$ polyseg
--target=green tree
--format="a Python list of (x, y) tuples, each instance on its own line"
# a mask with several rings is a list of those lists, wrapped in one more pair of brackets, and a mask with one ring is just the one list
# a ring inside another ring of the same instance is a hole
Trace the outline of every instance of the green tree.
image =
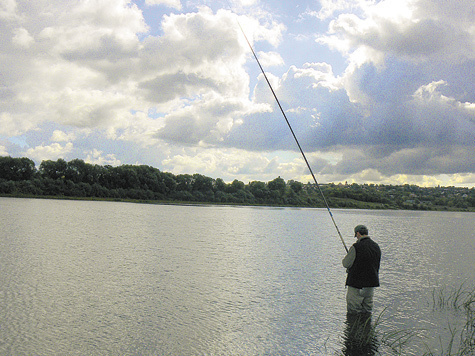
[(64, 179), (67, 174), (67, 168), (68, 166), (66, 161), (62, 159), (58, 159), (57, 161), (53, 161), (49, 160), (44, 161), (40, 164), (39, 171), (40, 175), (44, 178), (49, 178), (54, 180), (59, 179)]
[(92, 170), (92, 166), (79, 159), (75, 159), (67, 163), (67, 168), (65, 174), (65, 178), (72, 181), (76, 183), (84, 182), (91, 183), (88, 179), (89, 172)]
[(244, 190), (245, 186), (246, 185), (242, 182), (236, 179), (228, 186), (228, 192), (234, 194), (241, 190)]
[(192, 187), (192, 191), (198, 191), (204, 193), (208, 193), (213, 191), (213, 179), (209, 177), (204, 176), (200, 174), (194, 174), (193, 176)]
[(303, 184), (300, 182), (291, 180), (291, 181), (288, 182), (288, 184), (293, 192), (297, 194), (299, 194), (303, 189)]
[(16, 181), (30, 180), (34, 178), (36, 173), (36, 169), (35, 164), (31, 159), (25, 158), (13, 158), (9, 156), (7, 157), (0, 157), (0, 179)]
[(268, 184), (267, 184), (270, 191), (274, 191), (279, 193), (278, 194), (279, 196), (283, 196), (285, 192), (286, 186), (286, 184), (284, 180), (280, 177), (278, 177), (273, 180), (268, 182)]
[(268, 187), (264, 182), (258, 181), (251, 181), (249, 185), (249, 190), (252, 195), (256, 198), (262, 202), (263, 201), (267, 199), (269, 195), (269, 191)]
[(187, 174), (180, 174), (175, 177), (176, 183), (176, 190), (179, 191), (186, 191), (190, 192), (192, 191), (193, 183), (193, 178), (191, 175)]
[(161, 172), (157, 169), (150, 166), (141, 165), (139, 166), (134, 166), (135, 171), (136, 171), (139, 184), (139, 188), (145, 190), (149, 190), (156, 193), (165, 194), (167, 190), (165, 183), (163, 182), (163, 178)]
[(223, 179), (219, 178), (218, 178), (214, 181), (214, 185), (213, 187), (215, 192), (225, 192), (227, 187), (227, 186)]
[(166, 195), (173, 193), (177, 188), (177, 184), (176, 177), (171, 173), (166, 172), (162, 172), (161, 174), (163, 183), (164, 183), (165, 189), (165, 194), (168, 194)]

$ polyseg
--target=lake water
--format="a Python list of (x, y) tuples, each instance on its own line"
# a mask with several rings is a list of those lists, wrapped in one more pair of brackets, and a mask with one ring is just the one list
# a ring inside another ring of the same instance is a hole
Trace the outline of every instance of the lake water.
[[(0, 198), (0, 355), (351, 355), (346, 344), (348, 331), (344, 285), (346, 274), (340, 262), (346, 253), (326, 210), (310, 209), (202, 206), (148, 205), (126, 203)], [(449, 324), (459, 331), (463, 326), (465, 313), (461, 310), (434, 307), (433, 298), (434, 290), (449, 290), (463, 285), (470, 289), (475, 287), (475, 213), (394, 211), (333, 210), (334, 217), (349, 247), (354, 241), (352, 230), (356, 224), (366, 224), (383, 251), (380, 279), (381, 287), (376, 290), (373, 319), (380, 318), (372, 354), (389, 354), (390, 333), (396, 330), (416, 330), (419, 335), (407, 343), (404, 354), (420, 355), (426, 343), (433, 351), (440, 350), (450, 334)]]

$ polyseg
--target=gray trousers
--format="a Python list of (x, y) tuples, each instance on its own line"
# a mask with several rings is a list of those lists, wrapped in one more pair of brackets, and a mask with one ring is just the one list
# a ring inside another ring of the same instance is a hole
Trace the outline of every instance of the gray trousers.
[(352, 314), (357, 313), (371, 313), (373, 308), (373, 301), (374, 287), (367, 287), (360, 289), (355, 288), (350, 286), (348, 286), (347, 294), (346, 298), (347, 302), (347, 312)]

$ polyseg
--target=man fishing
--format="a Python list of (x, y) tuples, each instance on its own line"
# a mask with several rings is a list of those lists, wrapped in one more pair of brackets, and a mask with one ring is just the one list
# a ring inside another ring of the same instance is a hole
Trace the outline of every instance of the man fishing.
[(368, 235), (368, 228), (363, 225), (359, 225), (354, 228), (355, 236), (358, 240), (350, 248), (347, 254), (342, 261), (343, 266), (346, 268), (348, 273), (346, 281), (347, 291), (347, 310), (349, 314), (362, 313), (372, 313), (374, 288), (379, 286), (379, 272), (381, 256), (381, 250), (377, 243), (372, 240)]

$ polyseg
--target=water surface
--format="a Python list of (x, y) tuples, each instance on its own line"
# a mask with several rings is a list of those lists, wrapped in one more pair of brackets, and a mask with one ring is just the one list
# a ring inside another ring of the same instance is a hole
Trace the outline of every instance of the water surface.
[[(346, 275), (341, 263), (345, 251), (326, 210), (312, 209), (154, 205), (124, 203), (0, 198), (0, 308), (0, 354), (73, 355), (338, 355), (345, 351), (345, 332), (347, 328), (344, 282)], [(475, 285), (475, 220), (472, 213), (392, 211), (334, 210), (335, 219), (349, 247), (353, 243), (352, 228), (361, 222), (369, 227), (370, 234), (382, 248), (381, 286), (375, 294), (375, 316), (383, 312), (378, 345), (384, 332), (399, 328), (424, 329), (425, 341), (435, 351), (448, 334), (447, 322), (460, 324), (461, 316), (454, 311), (434, 310), (432, 300), (433, 289)], [(415, 342), (406, 352), (417, 355), (422, 343)], [(380, 344), (377, 352), (385, 354), (386, 345)]]

